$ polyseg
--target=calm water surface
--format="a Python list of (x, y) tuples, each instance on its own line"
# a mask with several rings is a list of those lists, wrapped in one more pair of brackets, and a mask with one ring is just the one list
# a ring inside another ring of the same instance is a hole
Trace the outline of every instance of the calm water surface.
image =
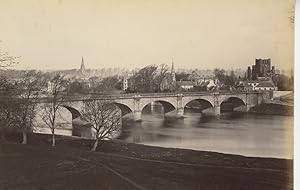
[[(156, 106), (153, 108), (145, 109), (142, 116), (142, 122), (138, 123), (131, 120), (125, 117), (122, 123), (122, 132), (118, 139), (128, 142), (149, 145), (165, 147), (181, 148), (199, 150), (203, 150), (259, 157), (293, 158), (293, 151), (293, 117), (283, 116), (258, 115), (248, 114), (235, 114), (230, 117), (226, 117), (218, 119), (199, 112), (194, 110), (185, 110), (185, 119), (177, 119), (172, 117), (172, 113), (164, 116), (162, 106)], [(72, 135), (72, 128), (68, 129), (57, 129), (55, 134), (66, 135)], [(49, 128), (38, 128), (35, 132), (42, 133), (50, 133)]]
[(184, 119), (173, 119), (162, 114), (162, 108), (153, 109), (144, 111), (142, 117), (142, 122), (138, 123), (123, 120), (122, 133), (119, 139), (129, 142), (155, 146), (181, 148), (212, 151), (250, 156), (265, 157), (292, 158), (293, 145), (292, 136), (293, 125), (292, 124), (293, 117), (285, 116), (275, 116), (263, 115), (243, 114), (233, 115), (219, 119), (207, 116), (196, 111), (186, 110)]

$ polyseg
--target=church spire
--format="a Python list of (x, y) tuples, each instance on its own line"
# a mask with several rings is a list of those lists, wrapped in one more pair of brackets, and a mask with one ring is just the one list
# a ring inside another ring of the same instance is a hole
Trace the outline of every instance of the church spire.
[(174, 67), (174, 61), (172, 57), (172, 61), (171, 72), (172, 81), (175, 82), (176, 81), (176, 77)]
[(82, 57), (80, 70), (81, 74), (85, 74), (86, 71), (85, 68), (83, 56)]
[(174, 62), (172, 57), (172, 60), (171, 73), (175, 72), (174, 71)]

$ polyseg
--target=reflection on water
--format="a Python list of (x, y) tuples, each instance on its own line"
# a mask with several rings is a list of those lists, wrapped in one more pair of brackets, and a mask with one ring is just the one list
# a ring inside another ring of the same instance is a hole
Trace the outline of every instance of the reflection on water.
[(284, 116), (280, 116), (241, 114), (226, 115), (219, 119), (202, 114), (194, 110), (185, 110), (185, 119), (176, 119), (170, 116), (164, 116), (163, 111), (159, 108), (153, 110), (153, 108), (144, 111), (142, 117), (142, 122), (138, 123), (125, 119), (123, 120), (122, 133), (119, 139), (129, 142), (139, 143), (149, 145), (167, 147), (182, 148), (213, 151), (251, 156), (287, 158), (292, 158), (292, 121), (293, 117)]
[[(137, 123), (125, 116), (122, 122), (122, 132), (119, 139), (129, 142), (137, 143), (156, 146), (202, 150), (245, 155), (248, 156), (267, 157), (288, 158), (292, 158), (293, 152), (293, 117), (283, 116), (260, 115), (246, 114), (228, 114), (219, 119), (203, 114), (197, 110), (185, 110), (185, 119), (178, 119), (174, 118), (175, 114), (171, 112), (164, 115), (162, 106), (147, 107), (143, 112), (142, 122)], [(57, 129), (55, 134), (72, 135), (72, 129)], [(43, 133), (50, 133), (49, 128), (38, 128), (36, 132)]]

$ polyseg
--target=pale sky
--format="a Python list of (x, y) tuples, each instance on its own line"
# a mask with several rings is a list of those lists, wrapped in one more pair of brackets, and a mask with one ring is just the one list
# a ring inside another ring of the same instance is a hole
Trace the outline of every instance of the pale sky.
[(170, 64), (173, 57), (176, 68), (193, 68), (204, 69), (223, 68), (227, 69), (236, 68), (245, 68), (254, 63), (255, 58), (272, 58), (272, 64), (281, 69), (290, 67), (293, 63), (293, 27), (288, 17), (292, 14), (293, 1), (289, 0), (0, 0), (0, 46), (1, 50), (7, 50), (11, 55), (20, 56), (20, 64), (14, 67), (20, 69), (68, 69), (79, 68), (82, 55), (85, 60), (86, 68), (121, 67), (134, 68), (154, 64)]

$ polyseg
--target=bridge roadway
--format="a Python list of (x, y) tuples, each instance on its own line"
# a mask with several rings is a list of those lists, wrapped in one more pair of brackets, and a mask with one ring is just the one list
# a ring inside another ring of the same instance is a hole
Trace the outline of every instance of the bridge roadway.
[[(200, 102), (200, 104), (205, 104), (209, 106), (207, 107), (213, 108), (215, 116), (221, 114), (221, 106), (223, 102), (232, 101), (239, 102), (239, 106), (243, 106), (245, 111), (247, 111), (252, 107), (256, 106), (262, 102), (263, 97), (261, 92), (253, 91), (220, 91), (218, 92), (191, 92), (169, 93), (148, 93), (120, 94), (98, 94), (76, 95), (72, 95), (66, 96), (61, 101), (66, 108), (72, 113), (72, 119), (78, 117), (84, 105), (84, 101), (89, 100), (93, 100), (98, 101), (105, 99), (110, 101), (116, 105), (121, 109), (122, 115), (125, 115), (132, 112), (135, 121), (141, 120), (141, 115), (142, 111), (146, 106), (152, 102), (157, 102), (161, 103), (164, 107), (165, 113), (166, 113), (175, 109), (178, 117), (183, 117), (184, 113), (184, 109), (187, 104), (195, 100)], [(47, 98), (41, 98), (40, 103), (47, 102)]]

